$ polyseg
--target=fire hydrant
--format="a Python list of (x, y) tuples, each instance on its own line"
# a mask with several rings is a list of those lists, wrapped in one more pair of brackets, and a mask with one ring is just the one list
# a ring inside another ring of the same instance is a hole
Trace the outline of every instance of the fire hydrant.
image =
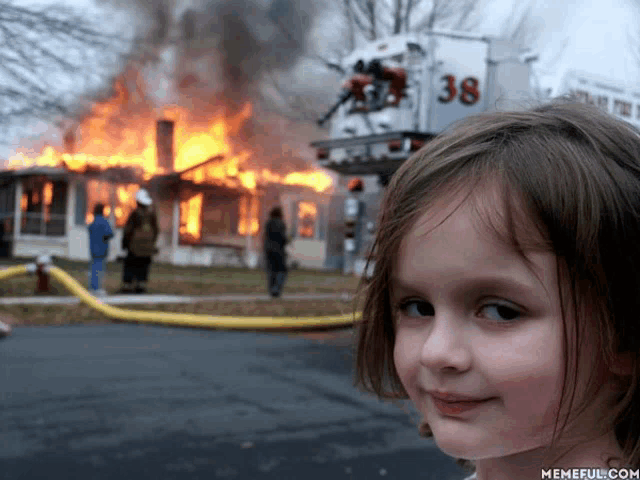
[(36, 293), (50, 293), (50, 287), (48, 271), (52, 261), (50, 255), (39, 255), (36, 260), (36, 274), (37, 278)]

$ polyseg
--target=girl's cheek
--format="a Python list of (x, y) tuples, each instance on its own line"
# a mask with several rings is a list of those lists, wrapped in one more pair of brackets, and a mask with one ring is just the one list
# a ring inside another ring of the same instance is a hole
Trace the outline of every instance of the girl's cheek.
[(505, 368), (498, 377), (494, 377), (493, 384), (500, 396), (509, 418), (515, 421), (515, 425), (521, 426), (529, 430), (531, 434), (538, 434), (552, 428), (557, 416), (561, 390), (560, 379), (555, 370), (544, 368), (511, 369)]
[(410, 341), (402, 334), (396, 334), (396, 342), (394, 346), (394, 364), (399, 377), (405, 389), (410, 396), (413, 397), (412, 392), (415, 388), (415, 383), (417, 378), (417, 374), (419, 370), (419, 351), (418, 347), (415, 343)]

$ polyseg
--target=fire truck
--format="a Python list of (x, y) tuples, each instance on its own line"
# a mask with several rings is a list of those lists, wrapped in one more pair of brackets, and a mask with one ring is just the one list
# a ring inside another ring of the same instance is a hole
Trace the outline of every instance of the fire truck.
[[(375, 41), (351, 53), (333, 67), (343, 74), (343, 83), (336, 102), (318, 121), (319, 126), (328, 126), (329, 138), (311, 143), (316, 150), (318, 163), (343, 175), (378, 175), (380, 185), (385, 186), (391, 176), (404, 160), (452, 123), (468, 115), (490, 110), (519, 108), (532, 98), (530, 85), (531, 65), (538, 57), (530, 51), (524, 51), (502, 39), (452, 31), (434, 30), (425, 34), (409, 33), (396, 35)], [(351, 272), (353, 261), (366, 254), (353, 239), (353, 225), (361, 220), (363, 209), (355, 204), (363, 189), (355, 189), (346, 202), (344, 215), (347, 228), (344, 250), (346, 270)]]

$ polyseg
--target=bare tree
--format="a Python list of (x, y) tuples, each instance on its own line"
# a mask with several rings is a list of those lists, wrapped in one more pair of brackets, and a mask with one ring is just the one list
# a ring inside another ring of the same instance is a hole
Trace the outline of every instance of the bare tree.
[[(327, 10), (335, 13), (335, 23), (341, 25), (340, 34), (336, 36), (340, 40), (319, 51), (311, 49), (305, 54), (327, 67), (339, 71), (336, 67), (340, 61), (360, 44), (404, 32), (424, 32), (438, 27), (469, 31), (478, 27), (482, 21), (482, 11), (486, 0), (331, 0), (326, 5)], [(348, 41), (342, 41), (345, 36)]]
[[(640, 66), (640, 30), (636, 27), (631, 31), (627, 31), (627, 38), (632, 55), (635, 61), (636, 65)], [(629, 4), (631, 5), (637, 18), (640, 13), (640, 0), (630, 0)]]
[[(535, 4), (531, 1), (521, 13), (518, 12), (518, 5), (514, 3), (510, 14), (503, 23), (500, 30), (503, 38), (507, 39), (514, 45), (524, 50), (533, 48), (545, 27), (543, 19), (534, 17), (531, 13)], [(552, 58), (547, 59), (543, 65), (537, 65), (531, 69), (532, 77), (534, 84), (534, 93), (542, 100), (547, 96), (542, 90), (539, 80), (540, 74), (548, 74), (553, 72), (558, 62), (561, 58), (569, 42), (568, 34)]]
[(353, 24), (357, 29), (359, 34), (363, 34), (368, 41), (403, 32), (418, 32), (430, 30), (438, 26), (469, 30), (475, 28), (481, 20), (479, 13), (483, 3), (478, 0), (432, 0), (428, 2), (421, 0), (353, 0), (350, 4), (351, 14), (355, 20)]
[(126, 52), (127, 43), (121, 35), (105, 33), (105, 26), (96, 20), (92, 21), (87, 14), (63, 5), (27, 7), (10, 0), (0, 0), (0, 128), (5, 132), (17, 123), (35, 119), (47, 121), (58, 119), (70, 114), (76, 96), (91, 84), (101, 80), (100, 73), (107, 72), (118, 62), (118, 54)]

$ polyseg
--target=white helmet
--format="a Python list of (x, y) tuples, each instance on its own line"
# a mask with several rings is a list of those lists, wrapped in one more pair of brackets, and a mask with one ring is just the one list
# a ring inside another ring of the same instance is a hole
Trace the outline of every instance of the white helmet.
[(152, 199), (147, 190), (142, 188), (137, 191), (135, 198), (137, 203), (139, 203), (145, 206), (150, 206), (152, 203)]

